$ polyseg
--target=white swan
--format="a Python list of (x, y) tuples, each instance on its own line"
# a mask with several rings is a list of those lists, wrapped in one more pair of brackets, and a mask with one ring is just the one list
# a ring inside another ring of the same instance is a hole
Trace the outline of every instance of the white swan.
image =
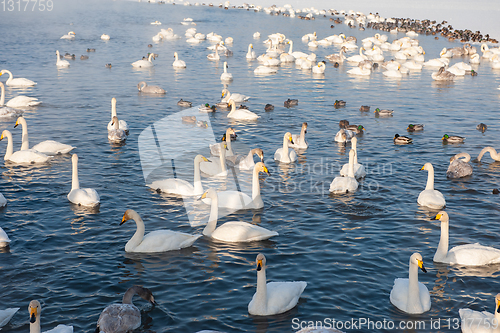
[(246, 56), (246, 59), (251, 60), (256, 59), (256, 54), (254, 50), (253, 49), (253, 44), (249, 44), (248, 49)]
[(467, 266), (479, 266), (500, 263), (500, 250), (495, 248), (481, 245), (477, 243), (460, 245), (452, 248), (448, 251), (449, 243), (449, 216), (445, 211), (440, 211), (432, 220), (441, 220), (441, 234), (439, 244), (433, 259), (436, 262), (440, 262), (450, 264), (455, 264)]
[(434, 170), (432, 164), (427, 162), (420, 170), (424, 170), (428, 171), (428, 177), (426, 187), (419, 195), (417, 202), (421, 205), (433, 209), (442, 209), (446, 204), (445, 199), (442, 193), (434, 189)]
[(6, 206), (7, 205), (7, 201), (5, 197), (4, 197), (2, 193), (0, 193), (0, 208), (2, 208)]
[(200, 171), (209, 176), (223, 177), (227, 177), (226, 156), (226, 143), (224, 142), (219, 143), (220, 147), (220, 152), (218, 160), (212, 158), (200, 163)]
[(227, 222), (218, 227), (217, 228), (218, 210), (218, 197), (217, 193), (214, 189), (210, 188), (201, 196), (201, 200), (207, 198), (211, 199), (211, 209), (209, 219), (207, 224), (203, 231), (203, 235), (213, 238), (213, 239), (225, 242), (248, 242), (264, 240), (268, 239), (274, 236), (278, 236), (277, 232), (266, 229), (262, 227), (245, 222), (237, 221), (233, 221)]
[(56, 66), (61, 68), (66, 67), (70, 67), (70, 63), (67, 60), (63, 59), (60, 58), (60, 54), (58, 50), (56, 50), (56, 55), (57, 59), (56, 62)]
[(250, 315), (267, 316), (274, 315), (286, 312), (296, 306), (300, 297), (307, 285), (307, 282), (302, 281), (286, 282), (272, 282), (266, 283), (266, 259), (264, 255), (260, 253), (256, 256), (257, 272), (257, 289), (252, 299), (248, 305), (248, 311)]
[[(252, 184), (252, 195), (251, 197), (245, 193), (237, 191), (222, 191), (218, 192), (218, 203), (219, 207), (223, 208), (234, 209), (256, 209), (264, 207), (264, 203), (262, 199), (260, 191), (259, 174), (261, 172), (265, 173), (270, 176), (270, 173), (266, 166), (261, 162), (256, 163), (253, 171)], [(207, 204), (210, 204), (210, 200), (207, 198), (202, 201)]]
[(431, 301), (429, 292), (426, 286), (418, 281), (418, 267), (426, 274), (426, 270), (424, 266), (422, 257), (418, 252), (411, 255), (409, 263), (409, 278), (396, 278), (394, 281), (394, 285), (390, 295), (390, 300), (392, 304), (402, 311), (412, 314), (420, 314), (430, 310), (431, 306)]
[(20, 308), (8, 308), (4, 310), (0, 310), (0, 328), (6, 325), (14, 315), (19, 309)]
[[(227, 132), (223, 135), (222, 139), (226, 144), (226, 149), (225, 153), (226, 157), (230, 157), (235, 155), (232, 149), (232, 145), (231, 141), (233, 140), (229, 140), (226, 138), (231, 138), (232, 136), (236, 137), (236, 133), (234, 129), (230, 127), (225, 131)], [(221, 152), (221, 147), (223, 147), (224, 146), (219, 143), (214, 143), (216, 144), (211, 144), (210, 147), (211, 155), (216, 156), (220, 156)]]
[(62, 39), (66, 39), (71, 40), (75, 39), (76, 34), (74, 33), (76, 32), (71, 31), (69, 32), (67, 33), (69, 34), (64, 35), (61, 37), (59, 38)]
[(227, 67), (228, 69), (227, 62), (224, 62), (224, 72), (221, 74), (220, 79), (222, 81), (231, 81), (233, 80), (233, 76), (232, 74), (227, 72)]
[(161, 94), (165, 94), (166, 92), (165, 90), (158, 86), (152, 86), (148, 85), (145, 81), (140, 81), (137, 86), (139, 91), (145, 93)]
[(193, 184), (181, 179), (176, 178), (172, 178), (161, 180), (155, 181), (147, 186), (151, 188), (161, 192), (180, 195), (185, 196), (198, 196), (203, 194), (203, 187), (201, 182), (200, 167), (200, 162), (208, 162), (208, 159), (201, 155), (197, 155), (194, 159), (194, 175)]
[(260, 159), (262, 163), (264, 159), (264, 154), (262, 149), (258, 148), (253, 148), (255, 149), (250, 150), (247, 156), (245, 157), (240, 158), (236, 163), (239, 169), (242, 170), (250, 170), (254, 168), (255, 164), (253, 156), (255, 153)]
[[(49, 155), (65, 154), (76, 148), (72, 146), (55, 141), (51, 140), (46, 140), (35, 145), (31, 149), (44, 154)], [(29, 150), (29, 140), (27, 124), (26, 120), (22, 116), (18, 118), (14, 127), (15, 129), (20, 123), (22, 127), (22, 142), (21, 151)]]
[(102, 34), (100, 38), (102, 39), (100, 40), (110, 40), (110, 36), (106, 34)]
[(348, 74), (354, 75), (365, 76), (369, 76), (371, 73), (371, 69), (366, 68), (357, 66), (357, 67), (354, 68), (347, 71)]
[(5, 83), (7, 86), (18, 87), (24, 87), (33, 86), (37, 85), (37, 83), (31, 80), (24, 78), (13, 78), (13, 76), (11, 72), (5, 69), (0, 71), (0, 76), (4, 74), (9, 74), (9, 77)]
[(222, 92), (221, 101), (224, 102), (229, 103), (230, 100), (232, 100), (237, 103), (242, 103), (250, 99), (250, 97), (242, 94), (234, 93), (235, 94), (230, 93), (227, 89), (223, 89)]
[(480, 162), (484, 154), (488, 152), (489, 153), (491, 158), (496, 161), (500, 161), (500, 153), (497, 153), (495, 149), (492, 147), (486, 147), (482, 149), (478, 156), (474, 161), (476, 162)]
[(450, 158), (450, 164), (446, 173), (448, 178), (460, 178), (468, 176), (472, 174), (473, 170), (472, 166), (468, 163), (472, 157), (467, 153), (460, 153)]
[(333, 193), (347, 193), (356, 191), (359, 185), (355, 177), (354, 170), (354, 161), (356, 154), (354, 150), (355, 149), (351, 149), (349, 153), (349, 157), (348, 172), (346, 176), (335, 177), (330, 186), (329, 191)]
[(262, 65), (260, 66), (259, 66), (254, 70), (254, 74), (273, 74), (277, 73), (278, 70), (275, 68), (270, 67)]
[(325, 62), (322, 61), (318, 63), (318, 65), (312, 67), (312, 72), (316, 74), (323, 74), (325, 71), (326, 67)]
[(500, 332), (500, 326), (499, 328), (500, 318), (500, 293), (495, 296), (495, 305), (493, 313), (485, 311), (481, 312), (463, 308), (459, 310), (459, 315), (461, 319), (461, 328), (463, 333), (496, 333)]
[(280, 61), (285, 63), (290, 62), (295, 62), (296, 59), (295, 58), (292, 54), (293, 46), (293, 42), (291, 41), (289, 41), (290, 47), (288, 53), (284, 53), (280, 54)]
[(112, 121), (113, 130), (108, 130), (108, 140), (113, 143), (122, 143), (126, 141), (127, 137), (127, 135), (125, 131), (119, 128), (119, 121), (117, 116), (113, 116)]
[(294, 149), (289, 149), (289, 143), (295, 144), (294, 143), (291, 133), (289, 132), (288, 132), (284, 134), (283, 140), (283, 144), (282, 148), (278, 148), (275, 152), (274, 156), (274, 160), (278, 161), (281, 163), (291, 163), (296, 161), (297, 159), (297, 155)]
[(120, 225), (124, 224), (127, 220), (133, 219), (136, 223), (137, 229), (134, 235), (125, 245), (125, 251), (128, 252), (148, 253), (163, 252), (177, 250), (191, 246), (201, 235), (193, 235), (185, 233), (168, 230), (156, 230), (144, 235), (145, 229), (144, 222), (137, 212), (129, 208), (124, 214)]
[(185, 61), (181, 60), (179, 60), (177, 52), (174, 52), (174, 57), (175, 59), (172, 65), (175, 68), (186, 68), (186, 65)]
[(231, 99), (227, 104), (231, 106), (231, 110), (227, 116), (227, 118), (229, 118), (237, 120), (256, 120), (261, 117), (260, 116), (246, 109), (236, 109), (235, 101)]
[(220, 57), (218, 51), (218, 46), (220, 45), (216, 44), (215, 47), (215, 49), (214, 53), (209, 54), (208, 53), (207, 58), (212, 61), (216, 61), (220, 60)]
[[(111, 101), (111, 107), (112, 105), (111, 112), (111, 119), (107, 126), (107, 130), (109, 131), (114, 129), (113, 121), (113, 117), (117, 116), (116, 105), (116, 98), (113, 97)], [(127, 135), (129, 131), (129, 128), (127, 122), (123, 120), (119, 120), (119, 129), (124, 130)]]
[(12, 162), (16, 164), (33, 164), (46, 163), (51, 157), (32, 149), (21, 150), (19, 151), (13, 152), (13, 148), (12, 135), (10, 131), (4, 130), (0, 136), (0, 140), (6, 137), (8, 141), (7, 144), (7, 148), (6, 152), (4, 156), (4, 160)]
[(156, 58), (155, 57), (154, 53), (149, 54), (149, 55), (147, 60), (142, 59), (134, 62), (131, 64), (133, 67), (140, 68), (146, 68), (153, 67), (152, 59)]
[[(10, 245), (11, 240), (10, 239), (4, 230), (0, 227), (0, 248), (6, 247)], [(4, 311), (10, 310), (8, 309), (6, 310), (0, 310), (0, 328), (6, 324), (10, 318), (6, 320), (6, 316), (9, 314), (6, 312), (1, 312)], [(6, 205), (6, 201), (2, 194), (0, 192), (0, 207), (4, 207)], [(3, 202), (2, 200), (3, 197)], [(4, 323), (3, 325), (1, 324)]]
[[(358, 163), (357, 142), (357, 138), (353, 137), (351, 140), (352, 151), (353, 149), (355, 153), (354, 162), (354, 176), (357, 180), (366, 176), (365, 166), (359, 163)], [(349, 171), (349, 163), (343, 165), (342, 169), (340, 171), (340, 175), (344, 176), (344, 177), (348, 175)]]
[(78, 158), (77, 154), (73, 154), (72, 159), (72, 187), (70, 191), (67, 196), (68, 200), (74, 204), (89, 207), (94, 207), (100, 205), (100, 199), (99, 195), (95, 189), (91, 188), (85, 188), (81, 189), (79, 184), (78, 169)]
[(149, 289), (137, 285), (129, 288), (124, 295), (121, 304), (112, 304), (106, 307), (100, 315), (97, 324), (96, 332), (104, 332), (108, 333), (115, 332), (131, 332), (139, 327), (141, 323), (141, 312), (132, 302), (133, 296), (137, 295), (154, 305), (156, 304), (153, 294)]
[[(36, 300), (32, 300), (29, 305), (28, 309), (30, 316), (30, 333), (41, 333), (41, 327), (40, 318), (42, 309), (40, 303)], [(73, 326), (69, 326), (60, 324), (53, 329), (43, 332), (45, 333), (73, 333)]]
[(364, 60), (368, 60), (368, 58), (367, 56), (363, 54), (364, 49), (365, 50), (362, 46), (359, 50), (359, 54), (357, 55), (352, 56), (345, 59), (349, 62), (354, 62), (358, 63), (364, 61)]
[(0, 82), (1, 95), (0, 100), (0, 118), (8, 118), (22, 115), (22, 111), (18, 110), (15, 110), (15, 108), (21, 108), (29, 106), (35, 106), (41, 103), (41, 101), (37, 103), (38, 99), (30, 97), (24, 96), (18, 96), (8, 101), (4, 107), (5, 97), (5, 88), (3, 82)]
[(308, 144), (306, 140), (305, 139), (305, 134), (307, 133), (307, 129), (308, 125), (305, 121), (302, 125), (300, 135), (292, 134), (292, 139), (293, 143), (289, 142), (288, 147), (290, 147), (296, 149), (306, 149), (308, 148)]

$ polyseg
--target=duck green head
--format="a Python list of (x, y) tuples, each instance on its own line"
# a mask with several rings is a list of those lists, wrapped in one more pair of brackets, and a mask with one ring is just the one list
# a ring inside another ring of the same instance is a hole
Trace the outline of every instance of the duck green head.
[(447, 134), (445, 134), (442, 139), (442, 140), (449, 139), (449, 135)]
[(377, 107), (374, 112), (375, 112), (375, 113), (380, 111), (379, 107), (378, 109)]
[(415, 125), (413, 124), (409, 124), (408, 127), (409, 129), (413, 129)]
[(360, 125), (356, 128), (361, 131), (366, 129), (361, 125)]
[(205, 107), (209, 107), (209, 103), (205, 103)]

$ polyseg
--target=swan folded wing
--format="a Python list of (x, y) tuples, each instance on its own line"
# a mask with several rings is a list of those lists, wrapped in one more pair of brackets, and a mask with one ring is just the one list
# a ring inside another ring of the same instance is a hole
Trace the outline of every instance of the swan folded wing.
[(0, 118), (6, 118), (17, 117), (21, 115), (22, 115), (22, 111), (9, 107), (0, 107)]
[(261, 117), (252, 112), (245, 109), (238, 109), (236, 114), (230, 117), (231, 118), (245, 120), (254, 120), (259, 118)]
[[(119, 120), (119, 129), (124, 131), (127, 132), (129, 131), (129, 128), (127, 122), (124, 120)], [(110, 131), (115, 129), (114, 128), (112, 124), (112, 119), (108, 124), (107, 128), (109, 132)]]
[(73, 326), (69, 326), (61, 324), (60, 324), (54, 328), (54, 329), (43, 332), (45, 333), (73, 333)]
[(478, 243), (473, 244), (467, 244), (454, 247), (448, 252), (446, 259), (451, 264), (457, 264), (471, 266), (477, 266), (500, 263), (500, 250), (492, 247), (483, 246)]
[(238, 209), (247, 208), (253, 208), (253, 202), (252, 198), (248, 195), (244, 193), (237, 191), (222, 191), (218, 193), (218, 199), (219, 207), (228, 208)]
[[(364, 165), (358, 163), (354, 165), (355, 178), (362, 178), (366, 176), (366, 173)], [(349, 164), (347, 162), (346, 165), (345, 163), (340, 171), (340, 175), (344, 177), (346, 177), (348, 174), (348, 168)]]
[(461, 319), (461, 329), (463, 333), (495, 333), (494, 327), (498, 327), (498, 323), (493, 314), (486, 311), (481, 312), (468, 309), (459, 309), (459, 315)]
[(33, 149), (44, 154), (48, 155), (65, 154), (76, 148), (72, 146), (55, 141), (51, 140), (48, 140), (41, 142), (31, 148)]
[(120, 142), (125, 141), (127, 137), (125, 131), (121, 129), (114, 129), (112, 130), (108, 130), (108, 139), (111, 141), (116, 142)]
[(237, 221), (233, 221), (231, 222), (227, 222), (217, 228), (211, 235), (212, 238), (228, 242), (247, 242), (263, 240), (267, 239), (274, 236), (278, 236), (278, 233), (249, 223)]
[(446, 204), (446, 202), (442, 193), (436, 190), (425, 190), (420, 193), (417, 201), (420, 205), (430, 207), (428, 208), (435, 209), (439, 209), (443, 208)]
[[(194, 193), (194, 189), (193, 185), (186, 181), (181, 179), (167, 179), (155, 181), (147, 186), (155, 190), (161, 190), (162, 192), (181, 195), (199, 195)], [(203, 193), (199, 193), (200, 195)]]
[(330, 183), (330, 187), (329, 191), (331, 192), (338, 193), (344, 193), (348, 191), (351, 192), (356, 191), (358, 187), (358, 183), (355, 178), (349, 177), (335, 177), (331, 184)]
[(285, 312), (291, 309), (296, 306), (300, 297), (307, 285), (307, 282), (301, 281), (295, 281), (291, 282), (271, 282), (267, 283), (267, 292), (268, 302), (267, 306), (268, 314), (269, 315), (277, 314)]
[(128, 332), (133, 330), (139, 327), (141, 323), (141, 316), (140, 312), (136, 306), (129, 304), (112, 304), (105, 308), (101, 314), (98, 320), (97, 324), (101, 332)]
[[(390, 298), (391, 303), (399, 309), (405, 312), (410, 313), (417, 313), (409, 308), (408, 299), (409, 279), (405, 278), (395, 278), (393, 288), (391, 291)], [(431, 306), (430, 294), (426, 286), (420, 282), (418, 282), (421, 307), (424, 313), (429, 310)], [(418, 313), (422, 313), (419, 311)]]
[(15, 163), (20, 164), (43, 163), (47, 162), (50, 158), (50, 156), (48, 156), (35, 150), (31, 149), (17, 151), (9, 157), (9, 160)]
[(21, 95), (13, 98), (6, 103), (7, 108), (8, 107), (14, 107), (12, 108), (20, 107), (35, 106), (40, 104), (43, 103), (36, 98)]
[(4, 310), (0, 310), (0, 328), (6, 325), (14, 315), (20, 308), (8, 308)]
[(178, 250), (183, 248), (191, 246), (201, 235), (194, 235), (168, 230), (157, 230), (145, 235), (142, 241), (132, 252), (162, 252), (174, 250)]
[(95, 189), (89, 188), (85, 188), (81, 189), (76, 189), (71, 191), (68, 195), (68, 200), (75, 204), (78, 204), (84, 206), (93, 207), (99, 205), (100, 201), (99, 195)]

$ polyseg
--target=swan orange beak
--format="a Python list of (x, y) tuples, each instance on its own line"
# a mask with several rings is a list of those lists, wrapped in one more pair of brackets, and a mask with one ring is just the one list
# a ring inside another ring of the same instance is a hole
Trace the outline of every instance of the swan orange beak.
[(442, 214), (438, 214), (433, 218), (430, 220), (440, 220), (440, 219), (442, 216)]
[(15, 125), (14, 128), (15, 128), (19, 125), (19, 121), (17, 120)]
[(206, 162), (212, 162), (210, 161), (206, 158), (202, 156), (203, 161)]
[(424, 166), (425, 167), (424, 165), (420, 170), (424, 170)]
[(257, 263), (257, 271), (261, 271), (262, 270), (262, 266), (263, 266), (262, 260), (258, 260)]
[(272, 176), (271, 175), (267, 167), (265, 166), (264, 165), (263, 170), (268, 176)]
[(497, 304), (497, 313), (500, 313), (500, 299)]
[(4, 137), (3, 132), (0, 137), (0, 141), (3, 140)]
[(126, 215), (124, 215), (120, 224), (120, 226), (126, 222), (127, 220), (125, 216)]
[(421, 270), (425, 273), (427, 273), (427, 272), (423, 264), (423, 261), (419, 260), (416, 260), (418, 261), (418, 265)]
[(207, 191), (202, 194), (202, 196), (198, 199), (200, 200), (205, 199), (207, 196), (208, 191)]

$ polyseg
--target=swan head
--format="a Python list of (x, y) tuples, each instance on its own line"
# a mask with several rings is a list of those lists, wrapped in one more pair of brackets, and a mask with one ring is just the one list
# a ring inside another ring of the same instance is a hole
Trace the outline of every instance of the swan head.
[(419, 170), (433, 171), (433, 167), (431, 163), (427, 162), (428, 163), (425, 163), (423, 167)]
[(264, 160), (264, 154), (263, 150), (259, 148), (256, 148), (252, 150), (253, 155), (254, 154), (258, 154), (257, 155), (261, 160), (262, 164)]
[(257, 163), (256, 163), (255, 167), (254, 167), (257, 172), (261, 172), (265, 173), (269, 176), (271, 175), (268, 169), (263, 162), (259, 162)]
[(41, 312), (41, 304), (36, 300), (32, 300), (29, 305), (28, 308), (28, 309), (30, 316), (30, 323), (35, 323), (40, 316)]
[(22, 124), (22, 121), (25, 119), (21, 116), (19, 117), (18, 117), (14, 126), (15, 129), (19, 124)]
[(266, 264), (266, 260), (265, 256), (261, 253), (259, 253), (256, 258), (256, 261), (257, 271), (261, 271), (261, 270), (265, 269)]
[(449, 218), (448, 214), (444, 211), (440, 211), (436, 216), (431, 219), (432, 220), (439, 220), (443, 223), (447, 223), (449, 222)]
[(284, 138), (290, 142), (290, 143), (294, 144), (291, 133), (290, 132), (286, 132), (288, 133), (285, 133)]
[(222, 92), (222, 97), (220, 98), (224, 98), (225, 95), (229, 94), (229, 91), (227, 89), (223, 89)]
[(210, 188), (204, 192), (200, 198), (200, 200), (207, 198), (213, 198), (217, 196), (217, 193), (214, 188)]
[(73, 163), (77, 163), (78, 161), (78, 156), (77, 154), (73, 154), (71, 159)]
[(131, 290), (137, 295), (143, 299), (149, 302), (154, 305), (156, 305), (157, 304), (151, 291), (147, 288), (142, 287), (137, 285), (135, 285), (131, 287), (127, 290), (127, 293), (130, 289)]
[(417, 265), (424, 273), (428, 273), (427, 272), (424, 266), (422, 256), (418, 253), (414, 253), (410, 258), (410, 265)]
[(307, 122), (305, 122), (302, 124), (302, 128), (306, 131), (304, 132), (307, 133), (307, 129), (308, 125)]
[(112, 125), (118, 124), (119, 122), (119, 120), (117, 116), (113, 116), (112, 119)]
[(178, 56), (177, 52), (174, 52), (174, 58), (177, 59), (178, 57)]
[(206, 162), (210, 162), (207, 158), (201, 155), (197, 155), (194, 160), (195, 163)]
[[(130, 209), (126, 210), (122, 218), (120, 225), (124, 224), (127, 221), (133, 219), (133, 215), (137, 215), (137, 214), (134, 210)], [(72, 156), (76, 156), (76, 153), (75, 155)]]

